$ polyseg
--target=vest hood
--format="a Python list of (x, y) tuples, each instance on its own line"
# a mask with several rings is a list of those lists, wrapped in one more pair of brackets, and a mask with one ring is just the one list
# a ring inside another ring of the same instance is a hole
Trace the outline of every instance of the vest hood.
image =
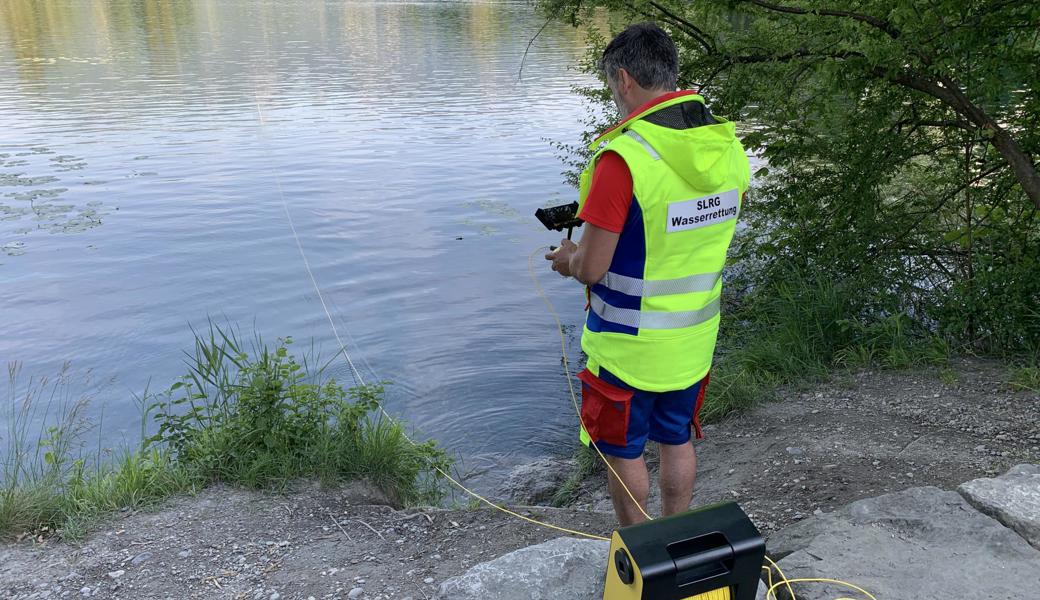
[(745, 156), (741, 145), (735, 134), (735, 126), (731, 121), (681, 130), (673, 129), (644, 122), (636, 122), (629, 127), (648, 140), (668, 166), (688, 183), (698, 188), (718, 188), (732, 178), (735, 153), (741, 158)]

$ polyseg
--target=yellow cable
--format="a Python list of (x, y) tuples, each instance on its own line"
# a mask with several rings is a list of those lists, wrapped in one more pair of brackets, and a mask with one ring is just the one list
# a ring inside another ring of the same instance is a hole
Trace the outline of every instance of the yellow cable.
[[(839, 580), (827, 578), (798, 578), (794, 579), (785, 579), (776, 583), (771, 587), (767, 591), (766, 597), (776, 597), (773, 591), (776, 587), (783, 585), (789, 585), (792, 583), (828, 583), (848, 587), (862, 594), (870, 600), (877, 600), (874, 596), (862, 588), (847, 582)], [(843, 600), (841, 597), (834, 600)]]
[[(325, 303), (321, 290), (313, 274), (293, 222), (277, 172), (275, 172), (277, 186), (290, 227), (316, 292), (343, 354), (353, 372), (362, 385), (366, 384), (350, 358), (341, 340), (333, 318)], [(433, 466), (434, 470), (467, 494), (497, 510), (535, 525), (590, 539), (610, 541), (607, 537), (558, 526), (531, 518), (494, 503), (465, 486), (439, 467)], [(536, 254), (549, 247), (544, 246), (535, 250), (528, 258), (529, 272), (539, 294), (547, 306), (557, 326), (561, 342), (562, 357), (572, 402), (582, 427), (585, 428), (574, 389), (567, 356), (566, 339), (562, 324), (558, 314), (539, 282), (533, 268), (533, 259)], [(871, 600), (877, 600), (870, 593), (853, 584), (835, 579), (813, 578), (787, 579), (778, 565), (766, 557), (782, 578), (778, 583), (772, 585), (772, 571), (766, 566), (770, 585), (765, 596), (776, 598), (774, 589), (786, 584), (792, 600), (796, 600), (790, 583), (810, 582), (829, 583), (845, 586), (862, 593)], [(644, 509), (594, 442), (591, 445), (634, 503), (648, 520), (654, 520)], [(376, 400), (376, 406), (387, 419), (401, 427), (402, 436), (414, 446), (420, 446), (406, 434), (404, 426), (383, 407), (382, 403)], [(257, 111), (261, 126), (265, 124), (257, 97)], [(834, 600), (852, 600), (838, 598)]]
[[(349, 366), (354, 377), (361, 385), (365, 385), (363, 377), (352, 361), (341, 339), (334, 320), (325, 302), (324, 297), (313, 273), (297, 232), (286, 200), (278, 173), (274, 171), (277, 188), (290, 228), (307, 271), (342, 353)], [(465, 486), (439, 467), (434, 465), (433, 469), (468, 495), (504, 513), (543, 527), (586, 538), (609, 541), (607, 537), (557, 526), (525, 516), (496, 504)], [(405, 433), (405, 427), (395, 418), (386, 411), (381, 402), (376, 399), (376, 405), (380, 412), (390, 421), (400, 426), (403, 437), (414, 446), (420, 446)], [(256, 93), (256, 102), (258, 117), (262, 128), (266, 124), (260, 106), (258, 95)]]
[[(582, 427), (588, 431), (582, 419), (572, 381), (567, 354), (566, 339), (561, 320), (551, 301), (540, 284), (535, 273), (533, 262), (535, 255), (549, 248), (544, 246), (537, 249), (529, 255), (528, 262), (529, 272), (539, 295), (545, 303), (558, 328), (561, 344), (563, 363), (570, 393), (574, 407)], [(774, 585), (772, 575), (772, 568), (765, 566), (761, 567), (768, 572), (769, 585), (766, 595), (767, 600), (771, 597), (776, 600), (775, 589), (781, 586), (785, 586), (790, 594), (790, 600), (796, 600), (796, 596), (790, 583), (807, 583), (811, 582), (826, 583), (831, 583), (848, 587), (861, 593), (871, 600), (877, 599), (863, 589), (853, 584), (835, 579), (817, 578), (810, 578), (788, 579), (778, 564), (767, 556), (765, 558), (781, 577)], [(649, 521), (654, 519), (646, 512), (597, 446), (593, 442), (591, 445), (622, 486), (629, 497)], [(836, 598), (835, 600), (852, 600), (850, 599)]]
[[(862, 594), (870, 600), (877, 600), (874, 596), (862, 588), (846, 581), (828, 578), (802, 578), (788, 579), (781, 569), (773, 560), (766, 556), (765, 559), (773, 566), (771, 567), (763, 565), (762, 569), (767, 571), (767, 590), (765, 596), (766, 600), (777, 600), (775, 589), (781, 586), (786, 586), (791, 600), (797, 600), (791, 584), (794, 583), (829, 583), (850, 588)], [(772, 572), (774, 567), (777, 571), (780, 577), (774, 584)], [(864, 600), (861, 598), (856, 599), (844, 597), (838, 597), (833, 600)]]
[[(572, 380), (568, 359), (565, 335), (561, 320), (552, 303), (540, 284), (535, 273), (533, 262), (534, 256), (544, 250), (549, 249), (547, 245), (534, 250), (529, 256), (528, 261), (529, 272), (538, 293), (545, 303), (557, 326), (561, 344), (563, 363), (567, 381), (573, 405), (582, 428), (587, 432), (588, 430), (582, 418)], [(643, 515), (649, 520), (654, 520), (636, 499), (631, 491), (594, 442), (590, 444), (603, 461), (627, 494)]]
[[(777, 563), (767, 556), (764, 556), (765, 560), (769, 562), (772, 567), (776, 569), (781, 579), (782, 584), (787, 582), (787, 578)], [(788, 583), (786, 587), (790, 595), (790, 600), (796, 600), (796, 598), (792, 587)], [(769, 568), (770, 576), (770, 591), (772, 588), (771, 577), (772, 570)], [(767, 592), (766, 596), (768, 600), (769, 592)], [(774, 595), (774, 600), (775, 600), (775, 593)], [(764, 566), (763, 568), (768, 568)]]

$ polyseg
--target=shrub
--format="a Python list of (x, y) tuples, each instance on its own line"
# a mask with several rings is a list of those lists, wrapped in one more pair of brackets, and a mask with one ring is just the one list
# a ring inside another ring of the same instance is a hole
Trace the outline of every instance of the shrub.
[(195, 471), (206, 482), (218, 481), (254, 487), (281, 487), (297, 477), (319, 477), (327, 481), (366, 479), (401, 503), (439, 500), (435, 471), (447, 469), (448, 459), (433, 443), (413, 444), (400, 424), (376, 412), (384, 397), (384, 385), (359, 385), (346, 390), (335, 381), (324, 377), (322, 368), (310, 373), (288, 352), (292, 339), (281, 340), (272, 351), (257, 338), (248, 354), (234, 334), (213, 326), (206, 337), (196, 335), (195, 352), (188, 357), (189, 372), (152, 406), (159, 431), (147, 441), (151, 446), (170, 447), (178, 462)]
[[(92, 426), (82, 414), (91, 397), (76, 394), (67, 368), (54, 380), (29, 381), (24, 389), (18, 384), (19, 365), (9, 365), (10, 414), (0, 489), (0, 538), (57, 533), (68, 539), (81, 536), (95, 521), (116, 510), (146, 506), (180, 492), (191, 492), (213, 482), (280, 489), (295, 479), (313, 477), (331, 483), (361, 479), (374, 484), (400, 505), (440, 501), (442, 494), (438, 474), (451, 466), (444, 453), (432, 442), (412, 443), (401, 424), (376, 412), (385, 395), (383, 385), (364, 385), (345, 389), (305, 362), (301, 365), (289, 352), (290, 340), (282, 340), (271, 350), (256, 337), (250, 353), (245, 352), (235, 335), (212, 325), (206, 337), (196, 334), (194, 352), (188, 355), (189, 373), (157, 397), (146, 394), (140, 399), (144, 419), (150, 414), (158, 424), (156, 434), (143, 440), (140, 447), (121, 449), (114, 460), (80, 454), (83, 436)], [(46, 423), (37, 432), (30, 429), (36, 422)]]

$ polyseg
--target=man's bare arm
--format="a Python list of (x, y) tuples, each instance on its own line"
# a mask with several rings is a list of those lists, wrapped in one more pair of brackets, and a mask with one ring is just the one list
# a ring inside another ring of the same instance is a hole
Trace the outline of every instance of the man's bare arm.
[(620, 234), (609, 231), (587, 223), (584, 230), (580, 243), (570, 259), (570, 271), (576, 279), (585, 284), (591, 286), (599, 282), (606, 274), (612, 261), (616, 249)]

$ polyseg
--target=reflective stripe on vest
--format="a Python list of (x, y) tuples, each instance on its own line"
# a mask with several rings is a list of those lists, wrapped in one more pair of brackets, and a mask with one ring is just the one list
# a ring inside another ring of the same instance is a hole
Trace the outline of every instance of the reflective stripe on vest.
[(698, 274), (680, 278), (663, 280), (646, 280), (622, 275), (609, 271), (599, 283), (607, 288), (630, 296), (643, 297), (654, 297), (688, 293), (712, 291), (716, 286), (723, 273), (721, 272)]
[(712, 319), (720, 314), (720, 300), (718, 296), (701, 309), (692, 311), (661, 312), (619, 308), (606, 303), (595, 293), (590, 293), (590, 307), (601, 319), (621, 325), (638, 329), (680, 329), (694, 326)]
[[(579, 179), (579, 208), (587, 202), (593, 173), (603, 152), (613, 151), (623, 159), (631, 173), (633, 185), (630, 209), (606, 276), (589, 290), (589, 315), (582, 333), (582, 348), (591, 363), (605, 368), (628, 385), (644, 391), (663, 392), (684, 389), (703, 378), (711, 367), (720, 321), (720, 295), (726, 255), (737, 224), (730, 192), (736, 191), (736, 208), (750, 181), (749, 163), (732, 123), (716, 117), (719, 123), (686, 129), (672, 129), (645, 121), (647, 115), (686, 102), (704, 102), (699, 96), (688, 96), (663, 102), (627, 120), (592, 144), (599, 147)], [(673, 225), (676, 216), (688, 218), (691, 222)], [(705, 217), (724, 207), (726, 215)], [(714, 204), (726, 199), (726, 206)]]
[(647, 140), (637, 132), (630, 129), (623, 134), (632, 138), (641, 144), (655, 161), (661, 158), (659, 154)]

